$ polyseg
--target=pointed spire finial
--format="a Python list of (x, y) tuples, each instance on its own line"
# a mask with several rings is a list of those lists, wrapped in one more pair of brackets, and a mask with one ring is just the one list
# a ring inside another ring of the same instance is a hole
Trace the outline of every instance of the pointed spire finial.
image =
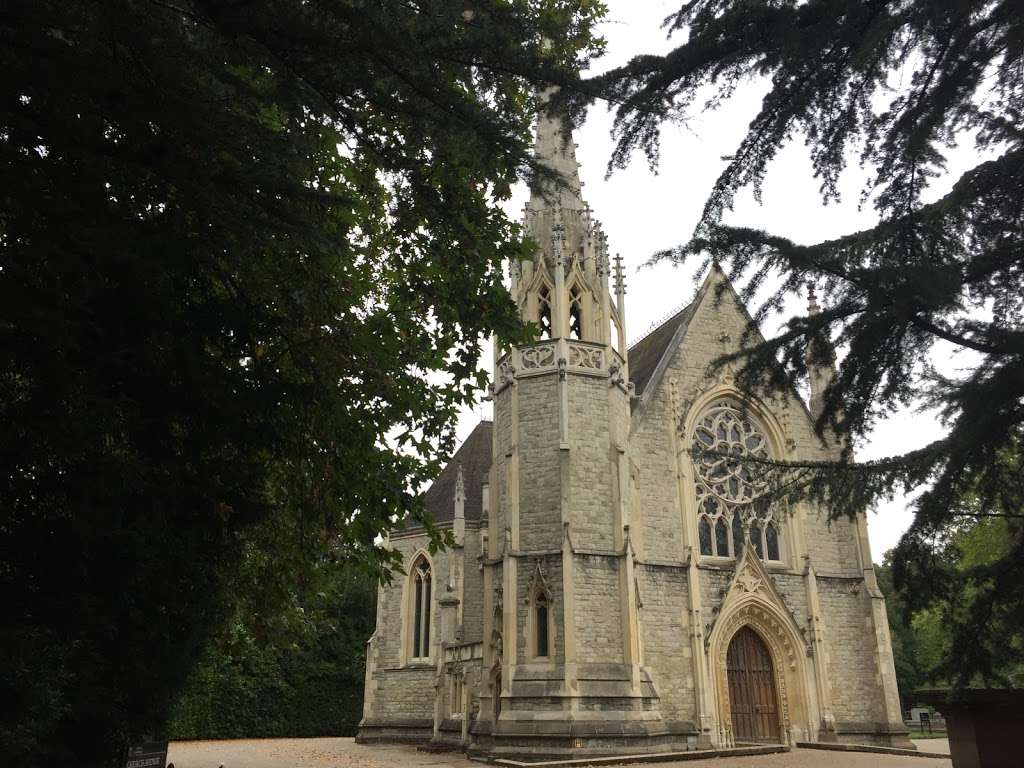
[(614, 287), (616, 294), (625, 294), (625, 285), (623, 273), (623, 260), (620, 253), (616, 253), (614, 260), (614, 273), (615, 285)]
[(465, 494), (465, 488), (463, 468), (461, 461), (457, 464), (457, 472), (455, 482), (455, 500), (457, 505), (460, 501), (464, 502), (466, 497)]
[(581, 197), (582, 184), (579, 177), (579, 166), (575, 153), (576, 146), (573, 140), (571, 128), (563, 115), (550, 113), (548, 109), (552, 96), (558, 90), (553, 87), (540, 93), (541, 109), (538, 117), (536, 141), (534, 151), (535, 157), (546, 167), (558, 174), (562, 182), (543, 181), (531, 191), (529, 207), (538, 210), (550, 208), (564, 208), (582, 211), (586, 206)]

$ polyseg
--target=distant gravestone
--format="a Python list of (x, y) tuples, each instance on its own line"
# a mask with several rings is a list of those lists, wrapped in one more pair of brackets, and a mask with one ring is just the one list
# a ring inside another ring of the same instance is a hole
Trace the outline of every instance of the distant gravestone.
[(930, 733), (932, 729), (931, 726), (931, 719), (930, 712), (924, 712), (920, 713), (919, 717), (921, 729)]
[(919, 707), (915, 707), (910, 710), (910, 721), (916, 726), (920, 725), (924, 717), (929, 716), (931, 711), (927, 708)]
[(130, 746), (126, 749), (124, 768), (166, 768), (166, 763), (168, 747), (168, 742), (149, 742)]

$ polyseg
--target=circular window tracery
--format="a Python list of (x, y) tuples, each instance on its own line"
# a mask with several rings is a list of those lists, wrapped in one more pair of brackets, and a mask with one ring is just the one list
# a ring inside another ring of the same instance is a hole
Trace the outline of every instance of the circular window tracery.
[(771, 506), (759, 501), (768, 489), (768, 483), (746, 459), (771, 459), (770, 444), (764, 430), (751, 419), (737, 399), (721, 398), (710, 405), (701, 416), (694, 430), (691, 444), (695, 474), (698, 521), (698, 537), (701, 554), (706, 556), (737, 557), (744, 543), (743, 530), (745, 522), (750, 530), (750, 540), (760, 558), (777, 561), (781, 559), (781, 537), (780, 522)]

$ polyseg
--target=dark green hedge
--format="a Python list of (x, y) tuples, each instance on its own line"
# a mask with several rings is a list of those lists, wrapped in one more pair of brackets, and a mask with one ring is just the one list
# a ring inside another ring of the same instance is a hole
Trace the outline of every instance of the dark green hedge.
[(354, 735), (361, 717), (365, 662), (365, 642), (374, 629), (375, 585), (364, 580), (354, 580), (331, 596), (333, 621), (297, 646), (282, 648), (268, 642), (261, 643), (238, 626), (231, 641), (211, 643), (174, 707), (168, 730), (170, 739), (204, 739), (335, 736)]

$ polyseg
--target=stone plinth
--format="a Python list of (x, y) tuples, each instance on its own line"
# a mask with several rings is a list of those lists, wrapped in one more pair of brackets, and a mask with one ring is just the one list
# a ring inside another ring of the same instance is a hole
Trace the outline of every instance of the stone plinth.
[(968, 689), (961, 691), (939, 690), (920, 690), (915, 693), (915, 698), (936, 707), (945, 716), (952, 760), (954, 768), (1018, 768), (1021, 764), (1020, 734), (1024, 727), (1024, 689)]

